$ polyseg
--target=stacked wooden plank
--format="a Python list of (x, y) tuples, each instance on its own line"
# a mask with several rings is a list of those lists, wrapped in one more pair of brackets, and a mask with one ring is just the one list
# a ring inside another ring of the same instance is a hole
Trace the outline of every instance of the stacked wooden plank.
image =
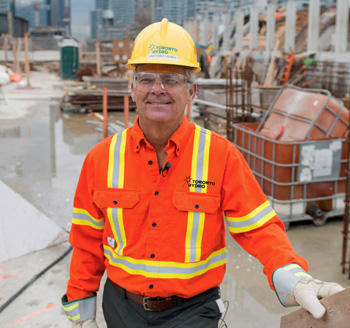
[(86, 88), (90, 88), (93, 86), (98, 89), (102, 89), (106, 87), (109, 90), (128, 90), (129, 84), (129, 79), (126, 78), (122, 79), (118, 78), (102, 77), (98, 77), (84, 76), (82, 80), (86, 82)]
[[(66, 92), (62, 98), (61, 103), (61, 111), (77, 111), (81, 112), (102, 111), (103, 109), (103, 90), (95, 90), (81, 89), (79, 90), (71, 90)], [(124, 110), (124, 96), (127, 95), (129, 96), (129, 109), (136, 109), (135, 103), (131, 100), (129, 91), (121, 90), (107, 90), (107, 106), (108, 110)]]

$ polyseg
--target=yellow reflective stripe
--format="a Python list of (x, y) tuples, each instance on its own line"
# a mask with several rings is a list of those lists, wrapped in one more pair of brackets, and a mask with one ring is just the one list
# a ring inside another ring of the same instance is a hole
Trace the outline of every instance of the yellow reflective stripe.
[(193, 212), (188, 212), (187, 230), (185, 242), (185, 262), (189, 262), (191, 253), (190, 254), (191, 244), (191, 239), (193, 224)]
[(110, 145), (109, 156), (108, 170), (107, 179), (107, 184), (108, 188), (112, 188), (113, 175), (114, 161), (114, 155), (115, 145), (117, 137), (118, 134), (115, 134), (112, 138)]
[(270, 201), (266, 201), (261, 205), (259, 206), (249, 214), (242, 217), (225, 217), (228, 223), (228, 228), (230, 232), (237, 233), (249, 231), (258, 228), (264, 224), (276, 215), (275, 211), (274, 211), (269, 202)]
[[(198, 154), (199, 142), (200, 130), (197, 130), (201, 128), (200, 127), (196, 125), (195, 133), (194, 136), (194, 140), (192, 156), (191, 175), (191, 177), (195, 177), (196, 179), (197, 173), (197, 166)], [(195, 190), (195, 184), (191, 184), (190, 188), (190, 192), (194, 192)]]
[(73, 217), (72, 222), (73, 223), (77, 225), (82, 225), (89, 226), (96, 229), (101, 230), (105, 229), (104, 228), (104, 226), (98, 226), (93, 224), (92, 222), (84, 220), (78, 219), (74, 219)]
[(283, 269), (287, 271), (290, 270), (297, 268), (302, 269), (299, 265), (295, 264), (291, 264), (286, 266), (283, 268)]
[[(211, 132), (202, 128), (196, 124), (195, 127), (191, 167), (191, 178), (195, 180), (208, 181), (209, 161), (209, 154), (211, 138)], [(205, 213), (199, 212), (188, 212), (188, 219), (185, 243), (185, 261), (190, 262), (199, 261), (201, 256), (201, 249), (205, 217)], [(196, 183), (191, 183), (189, 190), (191, 192), (207, 193), (207, 184), (205, 183), (203, 188), (196, 187)]]
[(261, 205), (257, 207), (257, 208), (247, 215), (240, 217), (226, 217), (227, 220), (231, 222), (239, 222), (246, 221), (254, 217), (260, 213), (263, 209), (270, 205), (269, 202), (270, 201), (266, 201)]
[(263, 225), (264, 224), (276, 215), (276, 213), (275, 212), (271, 212), (259, 221), (251, 225), (245, 226), (246, 227), (237, 228), (229, 227), (229, 231), (235, 233), (239, 233), (248, 231), (253, 230)]
[(74, 304), (69, 306), (63, 306), (64, 311), (65, 311), (67, 312), (72, 310), (78, 307), (79, 307), (79, 303), (78, 302)]
[(201, 275), (210, 270), (226, 263), (226, 249), (224, 248), (213, 253), (205, 260), (194, 263), (171, 262), (165, 261), (161, 261), (139, 260), (123, 256), (119, 256), (113, 252), (111, 247), (104, 245), (105, 251), (104, 256), (109, 259), (109, 263), (114, 266), (124, 270), (130, 274), (139, 275), (150, 278), (179, 279), (189, 279)]
[(80, 319), (80, 314), (77, 315), (73, 317), (72, 317), (68, 315), (67, 314), (67, 318), (73, 320), (71, 321), (75, 321), (79, 319)]
[[(109, 156), (109, 161), (107, 183), (109, 188), (113, 188), (124, 189), (125, 163), (126, 139), (127, 133), (127, 129), (122, 132), (114, 135), (111, 141)], [(126, 245), (126, 237), (123, 219), (123, 208), (107, 208), (107, 214), (111, 227), (114, 236), (116, 240), (116, 246), (115, 251), (121, 256)]]
[(104, 218), (100, 219), (97, 219), (92, 216), (84, 209), (74, 207), (73, 210), (73, 214), (72, 223), (79, 225), (84, 225), (92, 227), (96, 229), (102, 230), (104, 227)]
[(196, 261), (199, 261), (201, 257), (201, 249), (202, 241), (204, 226), (205, 213), (201, 212), (198, 214), (200, 215), (199, 220), (199, 224), (197, 237), (196, 250), (197, 248), (196, 257)]
[(293, 274), (298, 277), (304, 276), (307, 277), (312, 278), (312, 276), (304, 272), (300, 272)]
[[(211, 133), (209, 130), (205, 138), (204, 161), (203, 159), (203, 175), (202, 179), (203, 181), (207, 181), (208, 180), (209, 166), (209, 153), (211, 138)], [(202, 192), (206, 193), (207, 191), (207, 184), (205, 184), (205, 188), (202, 189)]]
[(126, 140), (126, 131), (128, 130), (124, 130), (122, 133), (122, 139), (120, 148), (119, 169), (119, 175), (118, 184), (117, 188), (121, 188), (121, 190), (124, 186), (124, 182), (125, 166), (125, 158)]

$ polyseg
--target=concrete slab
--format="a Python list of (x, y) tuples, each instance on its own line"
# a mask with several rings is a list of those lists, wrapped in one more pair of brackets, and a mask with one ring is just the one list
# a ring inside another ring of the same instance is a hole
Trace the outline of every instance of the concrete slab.
[(67, 233), (54, 223), (45, 215), (17, 193), (0, 180), (0, 194), (3, 195), (0, 199), (0, 205), (2, 218), (0, 222), (0, 262), (6, 261), (35, 251), (40, 250), (59, 243), (67, 239)]

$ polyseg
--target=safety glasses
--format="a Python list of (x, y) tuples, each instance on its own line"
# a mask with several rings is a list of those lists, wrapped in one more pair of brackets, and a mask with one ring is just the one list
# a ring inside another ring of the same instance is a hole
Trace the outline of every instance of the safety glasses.
[(134, 75), (133, 85), (136, 90), (147, 93), (153, 90), (157, 82), (159, 82), (162, 89), (170, 93), (175, 93), (184, 90), (186, 83), (189, 83), (188, 79), (184, 75), (176, 73), (159, 73), (139, 72)]

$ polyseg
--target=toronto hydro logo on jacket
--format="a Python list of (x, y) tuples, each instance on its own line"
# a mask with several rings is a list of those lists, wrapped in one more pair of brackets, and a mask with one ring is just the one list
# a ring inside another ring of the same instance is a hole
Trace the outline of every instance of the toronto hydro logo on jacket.
[(215, 182), (202, 180), (198, 180), (194, 179), (189, 176), (186, 176), (184, 180), (184, 185), (186, 185), (189, 187), (201, 188), (205, 188), (206, 185), (210, 185), (215, 186)]
[(149, 59), (156, 58), (163, 58), (167, 59), (178, 60), (178, 56), (173, 54), (178, 52), (178, 49), (176, 48), (165, 46), (160, 46), (153, 43), (149, 45), (148, 50), (147, 58)]

